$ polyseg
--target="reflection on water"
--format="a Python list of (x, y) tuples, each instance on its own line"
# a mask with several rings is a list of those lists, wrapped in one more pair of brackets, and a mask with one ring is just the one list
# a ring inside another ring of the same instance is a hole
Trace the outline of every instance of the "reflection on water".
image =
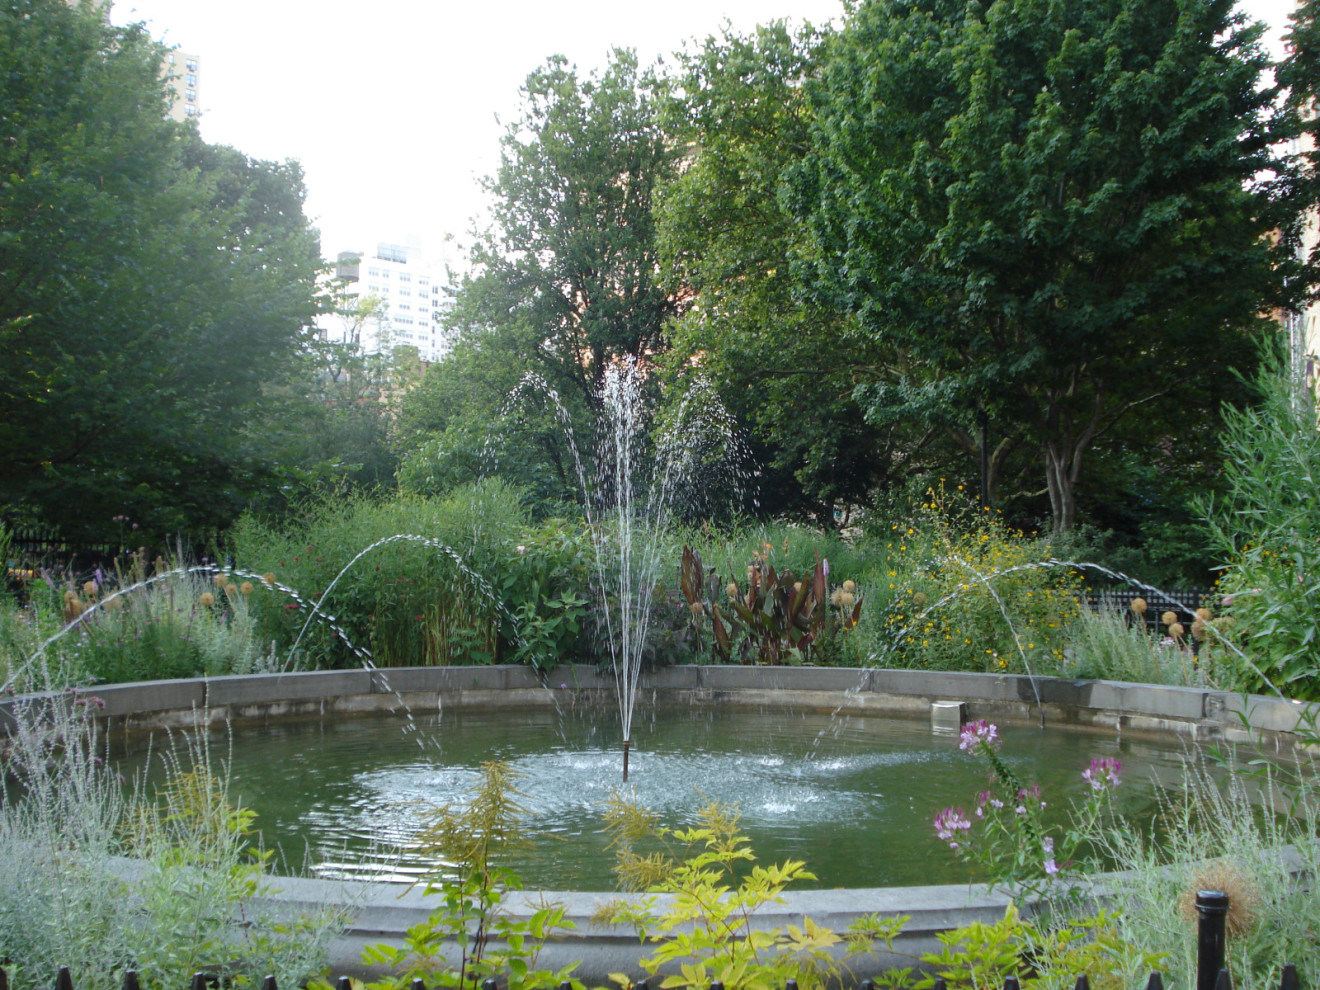
[[(601, 716), (539, 710), (455, 712), (417, 720), (422, 745), (401, 733), (398, 716), (302, 718), (233, 728), (230, 797), (255, 811), (265, 841), (295, 869), (306, 863), (315, 875), (410, 880), (429, 865), (407, 849), (428, 807), (462, 799), (487, 759), (508, 760), (519, 774), (530, 832), (549, 835), (514, 865), (529, 888), (605, 890), (614, 887), (602, 827), (602, 806), (619, 786), (618, 730), (601, 724)], [(939, 807), (970, 804), (987, 779), (984, 765), (958, 751), (956, 739), (933, 734), (926, 720), (689, 709), (650, 713), (635, 723), (630, 790), (669, 825), (690, 824), (695, 810), (710, 799), (737, 805), (761, 862), (804, 859), (822, 888), (958, 882), (970, 876), (934, 838), (929, 822)], [(1152, 776), (1175, 777), (1182, 753), (1178, 743), (1024, 726), (1002, 726), (1004, 756), (1021, 776), (1042, 782), (1052, 809), (1062, 815), (1069, 795), (1082, 795), (1080, 773), (1094, 756), (1119, 757), (1125, 766), (1121, 805), (1134, 818), (1150, 820)], [(142, 765), (141, 753), (120, 759), (126, 773)]]

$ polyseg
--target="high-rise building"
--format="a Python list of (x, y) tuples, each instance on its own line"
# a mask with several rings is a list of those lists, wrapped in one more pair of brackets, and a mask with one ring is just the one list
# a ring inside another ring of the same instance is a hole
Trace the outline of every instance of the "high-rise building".
[(450, 342), (438, 320), (449, 303), (443, 292), (445, 277), (443, 269), (431, 266), (414, 250), (395, 244), (379, 243), (374, 253), (342, 252), (337, 258), (336, 273), (350, 302), (375, 301), (376, 307), (363, 307), (370, 312), (365, 318), (330, 314), (321, 327), (331, 339), (343, 340), (356, 333), (365, 352), (372, 353), (399, 347), (414, 347), (422, 361), (431, 362), (442, 360), (450, 351)]
[(200, 113), (199, 93), (200, 67), (200, 56), (175, 50), (167, 54), (164, 66), (164, 73), (173, 97), (169, 113), (173, 119), (184, 121), (196, 118)]

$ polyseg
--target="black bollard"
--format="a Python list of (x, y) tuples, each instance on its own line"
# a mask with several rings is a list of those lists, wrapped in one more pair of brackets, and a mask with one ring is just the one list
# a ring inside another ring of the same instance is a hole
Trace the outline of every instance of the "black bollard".
[(1290, 963), (1284, 966), (1281, 975), (1279, 990), (1300, 990), (1300, 984), (1295, 965)]
[(488, 978), (482, 982), (482, 990), (498, 990), (498, 985), (496, 980)]
[(1010, 975), (1005, 978), (1003, 986), (1003, 990), (1020, 990), (1020, 983), (1017, 977)]
[(1084, 973), (1078, 976), (1075, 985), (1074, 990), (1090, 990), (1089, 978)]
[(1216, 990), (1220, 972), (1224, 967), (1226, 948), (1226, 919), (1229, 903), (1228, 894), (1217, 890), (1202, 890), (1197, 892), (1195, 904), (1198, 915), (1198, 949), (1196, 990)]
[(1151, 973), (1145, 990), (1164, 990), (1162, 975), (1157, 971)]
[(135, 970), (130, 969), (125, 971), (122, 986), (122, 990), (140, 990), (140, 983), (137, 974)]
[(274, 974), (267, 974), (264, 978), (262, 984), (262, 990), (278, 990), (277, 980)]
[(67, 966), (61, 966), (58, 971), (57, 978), (55, 984), (55, 990), (73, 990), (73, 984), (70, 971)]

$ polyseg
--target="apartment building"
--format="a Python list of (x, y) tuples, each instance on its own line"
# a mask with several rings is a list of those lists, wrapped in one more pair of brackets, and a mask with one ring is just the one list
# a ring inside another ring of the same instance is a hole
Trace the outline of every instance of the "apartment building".
[(354, 327), (351, 320), (331, 315), (323, 329), (334, 339), (343, 339), (355, 331), (365, 352), (372, 353), (400, 347), (414, 347), (423, 362), (441, 361), (448, 353), (451, 345), (439, 322), (447, 303), (443, 290), (445, 283), (444, 268), (430, 264), (417, 250), (395, 244), (379, 243), (374, 252), (342, 252), (337, 257), (336, 274), (350, 300), (374, 299), (379, 305), (375, 314)]

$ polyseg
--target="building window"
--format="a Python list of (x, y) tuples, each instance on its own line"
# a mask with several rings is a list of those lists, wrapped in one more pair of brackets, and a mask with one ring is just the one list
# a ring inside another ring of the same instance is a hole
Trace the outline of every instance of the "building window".
[(195, 87), (197, 84), (197, 80), (196, 75), (191, 73), (186, 75), (186, 82), (189, 87)]
[(190, 116), (197, 114), (197, 108), (193, 105), (190, 104), (185, 106), (185, 113)]
[(186, 91), (186, 100), (190, 102), (195, 102), (196, 98), (195, 90), (190, 89)]
[(404, 272), (399, 274), (399, 282), (407, 282), (411, 281), (411, 274)]

